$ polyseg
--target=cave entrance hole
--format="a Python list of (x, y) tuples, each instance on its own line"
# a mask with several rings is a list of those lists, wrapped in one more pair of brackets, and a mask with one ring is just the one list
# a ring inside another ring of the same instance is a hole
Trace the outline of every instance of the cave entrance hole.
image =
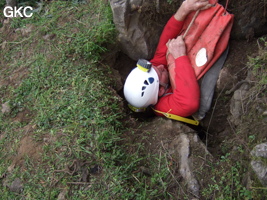
[[(131, 71), (132, 69), (136, 67), (136, 61), (132, 59), (125, 54), (121, 52), (119, 52), (116, 58), (115, 64), (114, 65), (114, 69), (118, 71), (119, 72), (122, 83), (123, 85), (128, 75)], [(213, 141), (209, 144), (210, 139), (207, 138), (210, 138), (216, 137), (216, 129), (215, 131), (213, 127), (214, 125), (212, 122), (208, 127), (204, 124), (203, 126), (201, 122), (201, 124), (197, 126), (192, 125), (184, 123), (183, 123), (195, 131), (203, 142), (203, 143), (207, 144), (207, 148), (209, 148), (209, 146), (213, 147), (213, 146), (218, 144), (217, 142)], [(117, 91), (120, 97), (121, 96), (124, 100), (124, 107), (128, 110), (129, 114), (139, 121), (143, 122), (147, 121), (148, 122), (155, 117), (155, 115), (153, 111), (148, 109), (148, 111), (144, 113), (134, 113), (129, 110), (125, 99), (123, 93), (123, 88), (118, 91)], [(208, 120), (210, 120), (210, 116), (207, 116)]]

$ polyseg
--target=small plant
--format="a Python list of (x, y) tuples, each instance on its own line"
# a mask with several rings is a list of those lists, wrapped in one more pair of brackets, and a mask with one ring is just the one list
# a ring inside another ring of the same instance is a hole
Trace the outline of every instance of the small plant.
[[(6, 52), (0, 54), (4, 67), (0, 75), (1, 80), (8, 76), (15, 79), (8, 86), (0, 88), (1, 102), (10, 102), (11, 112), (7, 115), (0, 114), (0, 147), (1, 153), (0, 166), (0, 177), (5, 179), (6, 185), (0, 184), (0, 191), (4, 199), (58, 199), (60, 195), (70, 199), (138, 199), (169, 197), (167, 190), (168, 173), (166, 160), (163, 156), (158, 159), (155, 155), (144, 156), (145, 149), (142, 143), (131, 143), (126, 141), (122, 135), (126, 132), (130, 133), (134, 130), (127, 129), (122, 119), (126, 117), (121, 105), (121, 99), (112, 88), (115, 82), (110, 74), (111, 70), (105, 64), (101, 63), (102, 55), (115, 40), (116, 33), (109, 4), (101, 0), (95, 0), (83, 5), (75, 2), (53, 1), (46, 5), (31, 18), (25, 19), (20, 18), (12, 19), (10, 28), (18, 31), (16, 39), (1, 34), (1, 41), (6, 41)], [(8, 189), (16, 177), (23, 183), (23, 189), (19, 195)], [(139, 168), (145, 163), (150, 166), (151, 174), (148, 175)], [(32, 29), (24, 36), (20, 31), (28, 30), (29, 25)], [(129, 151), (129, 145), (136, 150), (133, 152)], [(21, 114), (23, 119), (14, 119)], [(31, 116), (22, 115), (29, 112)]]
[[(267, 66), (266, 64), (267, 58), (267, 54), (266, 50), (263, 49), (267, 47), (267, 43), (266, 38), (262, 37), (263, 38), (260, 38), (258, 43), (259, 47), (259, 55), (253, 58), (250, 58), (248, 64), (250, 68), (252, 68), (254, 74), (258, 79), (261, 86), (265, 87), (267, 83), (267, 74), (266, 70)], [(263, 47), (260, 46), (260, 43), (263, 43)]]
[(242, 181), (242, 177), (246, 172), (246, 171), (239, 161), (233, 162), (231, 153), (227, 153), (226, 155), (222, 156), (221, 157), (220, 161), (213, 166), (211, 182), (208, 186), (208, 187), (203, 189), (202, 194), (204, 197), (208, 198), (224, 200), (237, 199), (251, 199), (252, 197), (252, 191), (248, 189), (243, 185)]

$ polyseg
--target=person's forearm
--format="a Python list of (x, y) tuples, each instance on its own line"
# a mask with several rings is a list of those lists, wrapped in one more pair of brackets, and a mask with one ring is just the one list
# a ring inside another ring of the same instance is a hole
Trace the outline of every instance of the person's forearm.
[(157, 66), (161, 64), (166, 65), (167, 65), (166, 56), (167, 48), (166, 43), (171, 39), (177, 37), (183, 26), (183, 22), (178, 21), (172, 16), (168, 22), (165, 26), (161, 35), (156, 51), (154, 57), (149, 61), (155, 66)]
[(179, 8), (174, 15), (174, 18), (178, 21), (184, 21), (186, 17), (189, 13), (189, 11), (187, 11), (186, 6), (184, 1), (181, 6)]
[(180, 7), (174, 15), (175, 19), (178, 21), (184, 21), (188, 14), (190, 14), (190, 12), (200, 10), (204, 10), (210, 8), (212, 6), (209, 2), (209, 0), (185, 0), (187, 1), (183, 1), (182, 5)]

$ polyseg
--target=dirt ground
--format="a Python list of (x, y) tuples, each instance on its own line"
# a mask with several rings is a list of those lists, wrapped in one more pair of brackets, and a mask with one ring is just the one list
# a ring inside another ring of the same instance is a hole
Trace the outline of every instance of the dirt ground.
[[(249, 130), (253, 129), (254, 132), (262, 133), (266, 131), (263, 126), (257, 126), (254, 120), (250, 122), (255, 124), (249, 128), (251, 129), (245, 129), (251, 123), (247, 120), (246, 127), (244, 127), (244, 132), (238, 139), (233, 133), (235, 127), (228, 121), (230, 102), (232, 95), (226, 95), (225, 90), (217, 90), (215, 93), (212, 107), (205, 119), (201, 122), (201, 126), (197, 127), (189, 127), (197, 132), (199, 137), (207, 147), (208, 150), (214, 158), (220, 158), (225, 152), (222, 151), (222, 145), (225, 140), (242, 143)], [(144, 131), (149, 130), (160, 130), (161, 134), (148, 136), (145, 140), (142, 139), (141, 141), (145, 143), (149, 152), (154, 153), (161, 148), (169, 148), (163, 144), (170, 142), (177, 134), (167, 127), (175, 122), (162, 123), (162, 127), (156, 127), (154, 114), (149, 113), (142, 115), (134, 115), (127, 109), (126, 109), (129, 114), (129, 120), (132, 120), (131, 124), (137, 127), (141, 124), (145, 123), (145, 129), (131, 138), (127, 138), (133, 143), (139, 142)], [(226, 87), (228, 88), (233, 87), (237, 82), (245, 79), (248, 71), (246, 64), (248, 61), (248, 57), (257, 55), (258, 49), (256, 39), (248, 41), (244, 40), (230, 40), (230, 49), (228, 57), (224, 67), (228, 69), (232, 75), (237, 78)], [(22, 131), (24, 136), (19, 145), (20, 145), (18, 155), (13, 157), (13, 165), (20, 165), (22, 156), (26, 154), (31, 157), (38, 161), (38, 154), (41, 149), (42, 144), (34, 143), (29, 136), (33, 127), (25, 126)], [(114, 63), (113, 68), (119, 71), (119, 75), (123, 84), (130, 70), (135, 66), (135, 61), (131, 60), (130, 58), (122, 53), (118, 52), (117, 55), (117, 59), (113, 61)], [(21, 68), (11, 73), (9, 77), (2, 77), (0, 74), (0, 86), (4, 86), (6, 87), (18, 85), (29, 73), (26, 68)], [(27, 124), (28, 124), (35, 115), (26, 110), (21, 110), (12, 120)], [(122, 97), (122, 87), (117, 93)], [(5, 66), (1, 62), (2, 70), (5, 71)], [(185, 131), (191, 133), (192, 129), (189, 129)], [(176, 171), (177, 178), (179, 181), (179, 175)], [(8, 35), (10, 34), (10, 30), (6, 30)], [(261, 138), (265, 138), (265, 134), (262, 134)], [(6, 102), (0, 101), (1, 105)], [(0, 134), (0, 138), (5, 136)], [(9, 94), (0, 94), (4, 96)], [(128, 108), (125, 104), (124, 108)]]
[[(182, 131), (190, 135), (196, 132), (203, 144), (210, 153), (206, 154), (203, 149), (199, 146), (194, 145), (190, 148), (198, 158), (192, 158), (195, 167), (194, 171), (197, 172), (201, 171), (201, 175), (198, 176), (201, 189), (206, 188), (211, 184), (212, 176), (210, 172), (211, 166), (207, 163), (215, 163), (228, 153), (231, 154), (230, 159), (233, 165), (236, 161), (240, 161), (243, 168), (248, 170), (249, 166), (249, 153), (253, 147), (249, 146), (248, 135), (257, 134), (257, 141), (254, 141), (256, 146), (257, 142), (266, 140), (266, 124), (262, 121), (257, 121), (257, 114), (253, 110), (253, 105), (249, 105), (246, 109), (251, 111), (250, 116), (243, 116), (241, 124), (235, 125), (229, 120), (230, 112), (230, 105), (233, 94), (225, 93), (234, 87), (239, 82), (246, 79), (249, 70), (247, 64), (249, 57), (254, 57), (258, 55), (259, 49), (257, 39), (249, 41), (245, 40), (231, 40), (228, 57), (223, 68), (227, 69), (233, 78), (221, 88), (217, 88), (215, 92), (212, 105), (210, 110), (202, 121), (198, 127), (192, 126), (183, 126)], [(164, 151), (169, 153), (173, 151), (172, 143), (176, 140), (180, 130), (178, 127), (180, 122), (171, 121), (166, 119), (160, 120), (151, 113), (139, 114), (134, 114), (128, 110), (129, 116), (138, 121), (133, 120), (133, 125), (137, 128), (141, 124), (145, 124), (142, 131), (128, 139), (132, 143), (143, 142), (147, 148), (145, 152), (160, 154)], [(135, 62), (125, 55), (119, 54), (115, 65), (115, 69), (119, 70), (123, 83), (132, 67), (135, 67)], [(177, 171), (179, 167), (178, 159), (172, 159), (176, 156), (169, 156), (173, 175), (177, 178), (171, 182), (170, 185), (175, 185), (175, 182), (182, 182), (182, 177)], [(248, 185), (247, 180), (250, 180), (251, 170), (243, 177), (243, 185)], [(185, 188), (181, 189), (178, 185), (169, 188), (171, 193), (177, 194), (177, 190), (186, 190)], [(240, 146), (244, 147), (244, 153), (240, 155), (237, 150)], [(225, 166), (219, 166), (223, 169), (229, 168), (229, 163), (226, 163)], [(143, 139), (146, 131), (152, 134)], [(208, 155), (205, 162), (201, 158), (203, 155)], [(122, 90), (118, 93), (123, 97)], [(257, 100), (255, 100), (254, 104), (258, 104)], [(130, 152), (135, 150), (131, 149)], [(127, 106), (125, 105), (126, 111)]]
[[(257, 55), (258, 51), (258, 48), (256, 40), (251, 41), (241, 40), (230, 40), (230, 48), (229, 52), (228, 57), (223, 68), (227, 68), (229, 71), (235, 78), (233, 81), (228, 84), (221, 90), (216, 90), (214, 95), (213, 102), (211, 109), (207, 114), (207, 116), (201, 121), (201, 126), (197, 128), (193, 126), (189, 126), (195, 129), (199, 134), (200, 138), (201, 138), (205, 141), (208, 136), (208, 146), (210, 151), (216, 155), (220, 152), (219, 144), (226, 138), (225, 131), (232, 128), (227, 120), (230, 111), (229, 107), (231, 95), (226, 95), (225, 92), (228, 89), (232, 88), (238, 82), (245, 79), (248, 71), (246, 64), (248, 61), (249, 56)], [(127, 56), (122, 53), (118, 55), (117, 60), (114, 66), (117, 71), (118, 69), (121, 76), (122, 82), (124, 82), (127, 76), (136, 63)], [(135, 117), (136, 117), (142, 121), (154, 116), (154, 115), (150, 113), (140, 114), (135, 114), (131, 113)], [(123, 93), (120, 89), (119, 93), (123, 98)], [(231, 135), (231, 130), (227, 132)]]

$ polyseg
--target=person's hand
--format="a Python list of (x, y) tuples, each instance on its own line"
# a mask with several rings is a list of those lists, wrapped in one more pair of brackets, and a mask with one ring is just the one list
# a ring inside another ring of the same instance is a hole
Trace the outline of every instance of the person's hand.
[(169, 40), (167, 44), (166, 44), (168, 48), (168, 52), (172, 54), (172, 55), (175, 59), (181, 56), (187, 55), (186, 54), (186, 48), (185, 43), (182, 37), (183, 36), (179, 36), (175, 39), (173, 39)]
[(209, 8), (213, 5), (209, 3), (209, 0), (185, 0), (177, 11), (174, 16), (178, 21), (183, 21), (187, 15), (191, 12), (199, 10), (204, 10)]
[(185, 12), (189, 13), (193, 11), (202, 10), (204, 10), (210, 8), (212, 6), (209, 2), (209, 0), (185, 0), (183, 3), (183, 5), (181, 7), (183, 6), (185, 10)]

